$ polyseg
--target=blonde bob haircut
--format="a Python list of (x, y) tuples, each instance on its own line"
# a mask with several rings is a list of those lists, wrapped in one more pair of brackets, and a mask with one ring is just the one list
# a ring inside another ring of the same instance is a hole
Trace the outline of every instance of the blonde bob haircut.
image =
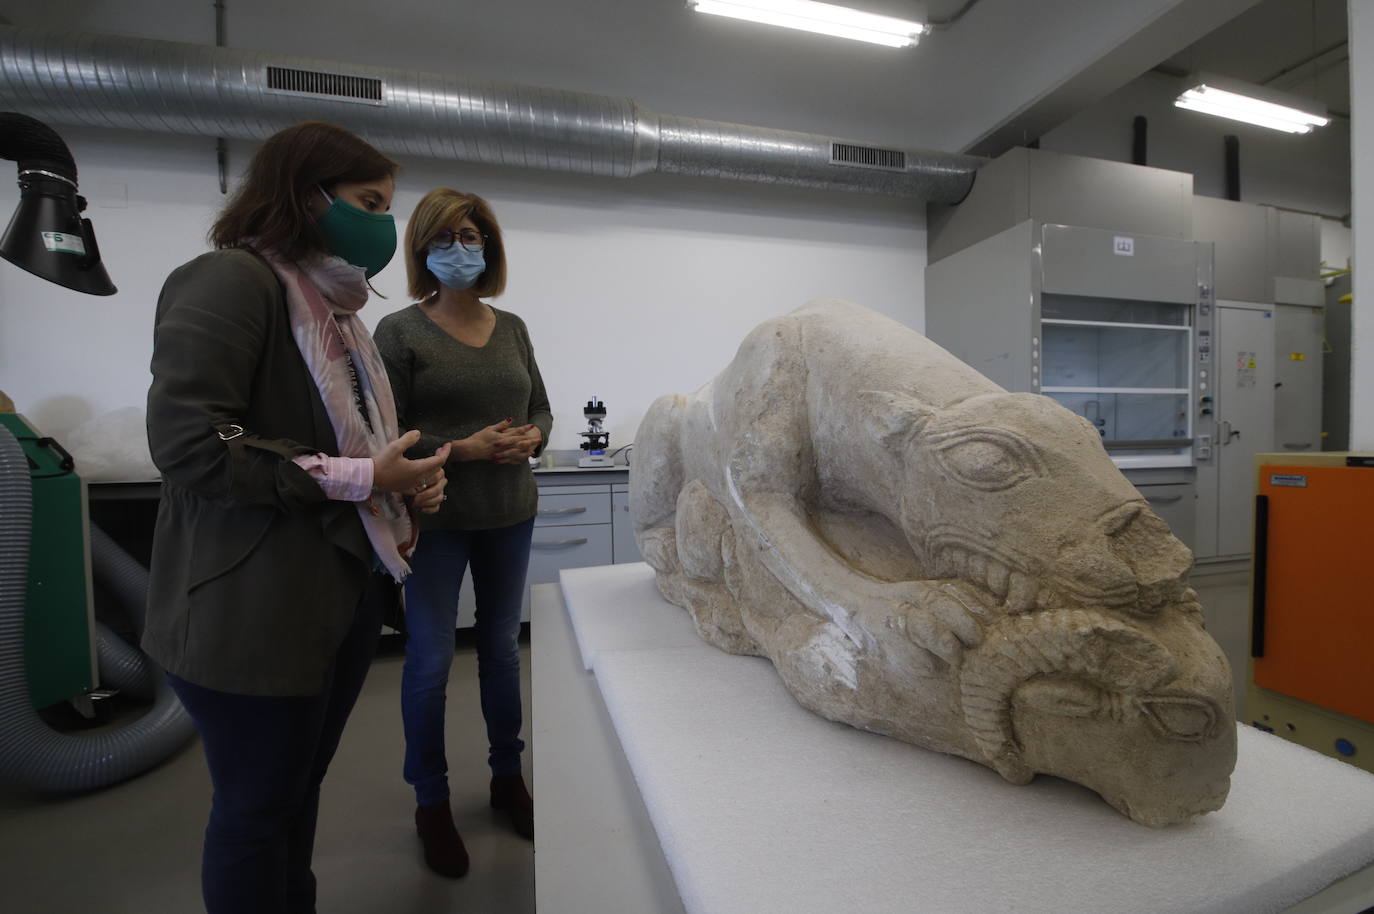
[(506, 286), (506, 261), (500, 228), (489, 204), (479, 196), (447, 188), (437, 188), (427, 193), (418, 203), (409, 220), (405, 237), (406, 259), (409, 293), (413, 301), (422, 301), (439, 292), (441, 284), (426, 265), (430, 245), (441, 232), (454, 229), (464, 218), (469, 218), (481, 233), (486, 236), (484, 251), (485, 269), (471, 288), (471, 292), (482, 298), (499, 296)]

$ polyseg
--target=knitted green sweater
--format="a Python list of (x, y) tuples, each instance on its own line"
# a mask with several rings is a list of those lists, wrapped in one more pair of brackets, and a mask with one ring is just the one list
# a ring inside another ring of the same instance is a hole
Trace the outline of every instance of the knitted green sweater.
[[(493, 308), (496, 320), (489, 342), (480, 348), (460, 343), (428, 318), (416, 304), (382, 318), (373, 336), (385, 363), (395, 397), (400, 430), (420, 429), (421, 441), (408, 453), (412, 458), (430, 455), (445, 442), (462, 438), (510, 416), (514, 425), (536, 424), (547, 444), (552, 424), (549, 403), (524, 321), (514, 314)], [(500, 465), (490, 461), (450, 461), (446, 466), (448, 498), (435, 515), (421, 515), (421, 530), (480, 530), (509, 526), (531, 518), (537, 510), (537, 490), (528, 465)]]

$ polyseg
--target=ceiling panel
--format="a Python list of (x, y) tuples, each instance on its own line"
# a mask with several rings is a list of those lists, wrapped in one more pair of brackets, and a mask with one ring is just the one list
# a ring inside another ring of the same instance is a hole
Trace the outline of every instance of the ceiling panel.
[[(684, 0), (386, 0), (225, 0), (228, 44), (238, 47), (628, 97), (660, 112), (828, 134), (869, 143), (960, 151), (982, 141), (985, 153), (1028, 139), (1187, 46), (1254, 0), (843, 0), (849, 5), (900, 15), (960, 18), (911, 49), (890, 49), (702, 15), (689, 10)], [(177, 0), (53, 0), (40, 4), (0, 0), (0, 13), (15, 25), (110, 32), (206, 43), (214, 41), (214, 7)]]

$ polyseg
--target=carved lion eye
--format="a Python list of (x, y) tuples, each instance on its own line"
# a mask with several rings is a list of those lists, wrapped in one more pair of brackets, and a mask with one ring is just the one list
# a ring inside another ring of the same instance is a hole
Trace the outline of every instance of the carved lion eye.
[(1185, 741), (1200, 741), (1210, 735), (1216, 722), (1216, 714), (1210, 704), (1199, 700), (1182, 698), (1140, 698), (1138, 703), (1151, 724), (1167, 737)]
[(1043, 474), (1043, 468), (1032, 446), (1023, 440), (1000, 429), (988, 428), (977, 428), (939, 435), (933, 438), (936, 456), (942, 468), (959, 481), (971, 487), (986, 491), (997, 491), (1010, 488), (1030, 477)]

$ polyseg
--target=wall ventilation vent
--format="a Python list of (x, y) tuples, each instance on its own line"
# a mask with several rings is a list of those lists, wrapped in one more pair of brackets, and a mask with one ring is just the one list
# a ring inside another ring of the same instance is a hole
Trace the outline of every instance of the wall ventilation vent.
[(904, 151), (841, 143), (832, 143), (831, 164), (845, 165), (893, 171), (904, 171), (906, 167), (906, 156)]
[(375, 104), (382, 104), (382, 83), (380, 79), (272, 66), (267, 66), (267, 88), (283, 92), (316, 96), (326, 96), (336, 99)]

